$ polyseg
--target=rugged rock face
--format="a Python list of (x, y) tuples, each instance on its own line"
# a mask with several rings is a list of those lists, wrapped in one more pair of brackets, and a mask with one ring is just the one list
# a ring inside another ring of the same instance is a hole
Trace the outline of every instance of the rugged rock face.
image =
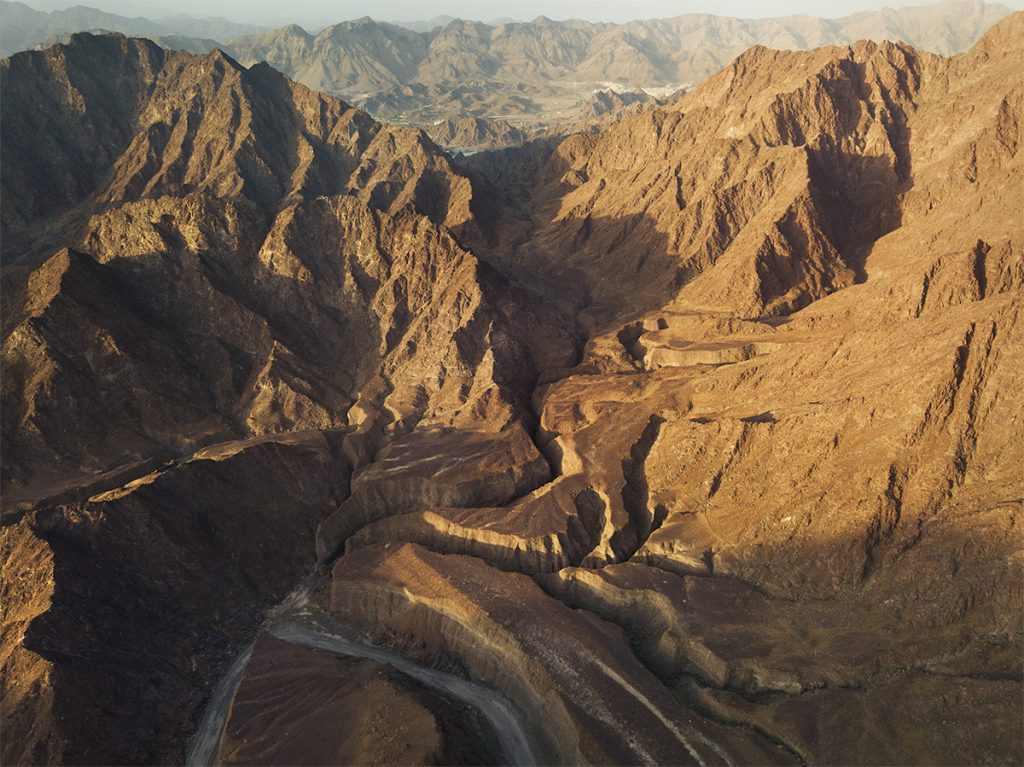
[(445, 432), (421, 430), (395, 440), (377, 454), (375, 462), (360, 469), (353, 478), (352, 493), (342, 506), (322, 523), (317, 535), (317, 550), (320, 561), (330, 561), (348, 537), (371, 522), (427, 506), (471, 507), (501, 504), (537, 488), (550, 478), (550, 466), (518, 424), (503, 432), (495, 434), (464, 430)]
[[(272, 215), (287, 203), (321, 195), (354, 194), (377, 210), (395, 212), (411, 203), (431, 202), (420, 212), (455, 229), (470, 220), (470, 189), (418, 133), (383, 126), (338, 100), (313, 93), (263, 65), (246, 70), (219, 50), (200, 57), (164, 51), (151, 43), (114, 36), (77, 35), (66, 45), (5, 59), (0, 75), (5, 92), (3, 119), (11, 126), (3, 174), (13, 186), (26, 190), (4, 210), (6, 259), (24, 258), (25, 241), (37, 240), (41, 226), (63, 235), (88, 214), (101, 213), (120, 203), (202, 191), (219, 198), (241, 197)], [(78, 125), (79, 114), (86, 114), (85, 126)]]
[[(494, 687), (513, 701), (549, 763), (1019, 763), (1024, 756), (1019, 705), (1022, 688), (1022, 418), (1024, 231), (1020, 219), (1024, 13), (995, 26), (970, 52), (949, 59), (886, 42), (785, 53), (756, 47), (679, 100), (592, 133), (449, 161), (420, 133), (381, 125), (337, 100), (312, 93), (261, 66), (246, 70), (224, 55), (167, 54), (141, 41), (89, 37), (4, 61), (4, 117), (35, 93), (69, 135), (4, 131), (3, 196), (27, 189), (5, 218), (3, 434), (4, 524), (3, 711), (5, 762), (177, 763), (206, 694), (236, 647), (255, 637), (260, 613), (318, 560), (331, 569), (324, 615), (426, 664), (438, 664)], [(299, 687), (336, 710), (348, 681), (374, 686), (421, 736), (411, 751), (380, 750), (414, 762), (446, 753), (447, 705), (384, 672), (282, 647), (263, 637), (221, 746), (224, 761), (276, 761), (363, 752), (340, 732), (291, 749), (288, 736), (317, 726), (296, 713)], [(93, 153), (44, 199), (35, 171), (89, 149)], [(253, 701), (281, 680), (281, 693), (257, 717)], [(94, 128), (72, 130), (76, 103)], [(113, 60), (123, 78), (99, 76)]]
[[(412, 545), (364, 548), (339, 560), (332, 574), (331, 611), (372, 632), (424, 647), (438, 659), (456, 659), (472, 675), (507, 693), (525, 712), (543, 747), (544, 760), (567, 764), (586, 763), (722, 764), (728, 761), (721, 743), (729, 734), (682, 709), (672, 696), (628, 653), (620, 630), (548, 598), (531, 579), (521, 574), (502, 574), (473, 558), (436, 554)], [(765, 764), (779, 757), (776, 748), (759, 738), (741, 741), (747, 760)], [(407, 574), (416, 573), (415, 583)]]
[(460, 151), (486, 149), (523, 144), (528, 138), (530, 134), (514, 127), (505, 120), (488, 120), (476, 117), (449, 117), (426, 128), (426, 132), (437, 144)]
[(666, 99), (659, 99), (642, 90), (637, 91), (604, 89), (595, 91), (591, 98), (580, 107), (575, 124), (577, 130), (565, 132), (598, 132), (623, 119), (655, 109), (682, 96), (686, 89), (680, 89), (667, 95)]
[[(443, 426), (473, 417), (502, 424), (513, 417), (510, 400), (520, 395), (500, 382), (529, 377), (535, 353), (525, 348), (501, 317), (511, 288), (483, 273), (478, 260), (459, 242), (480, 236), (471, 211), (471, 186), (421, 134), (381, 126), (340, 102), (311, 93), (265, 68), (246, 71), (221, 54), (168, 56), (144, 42), (80, 36), (70, 46), (8, 59), (3, 72), (44, 67), (39, 77), (20, 76), (3, 103), (10, 114), (29, 109), (20, 94), (49, 87), (66, 60), (86, 69), (115, 55), (134, 63), (142, 51), (161, 67), (154, 80), (134, 89), (149, 96), (134, 114), (121, 115), (121, 129), (137, 131), (111, 148), (121, 154), (88, 171), (93, 193), (69, 192), (60, 213), (25, 207), (19, 219), (12, 211), (8, 257), (29, 263), (56, 233), (70, 231), (71, 248), (52, 255), (36, 271), (14, 269), (5, 275), (5, 356), (4, 483), (17, 498), (76, 472), (94, 472), (159, 451), (177, 454), (209, 441), (284, 430), (355, 425), (372, 437), (384, 428), (405, 430), (421, 420)], [(29, 130), (8, 132), (4, 179), (14, 189), (51, 160), (77, 169), (70, 152), (38, 159)], [(97, 102), (119, 101), (120, 82), (95, 80)], [(96, 158), (102, 154), (93, 138), (73, 150)], [(66, 423), (94, 420), (94, 427), (66, 430)], [(113, 131), (97, 126), (93, 132), (108, 141)]]
[(806, 54), (790, 54), (754, 49), (669, 108), (624, 121), (597, 137), (581, 136), (566, 140), (552, 156), (531, 201), (537, 235), (517, 254), (537, 261), (536, 269), (550, 268), (553, 253), (572, 254), (554, 264), (563, 272), (582, 273), (596, 305), (607, 305), (618, 314), (688, 298), (688, 305), (752, 318), (790, 312), (856, 280), (865, 247), (896, 225), (899, 213), (896, 197), (907, 183), (906, 113), (919, 70), (935, 59), (895, 45), (863, 43), (849, 49), (824, 49)]

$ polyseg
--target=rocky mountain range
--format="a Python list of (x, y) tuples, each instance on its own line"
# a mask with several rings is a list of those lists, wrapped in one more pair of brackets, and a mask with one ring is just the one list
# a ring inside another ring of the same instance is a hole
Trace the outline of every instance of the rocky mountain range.
[[(699, 83), (753, 45), (798, 50), (870, 39), (906, 42), (922, 50), (951, 55), (967, 49), (994, 23), (1011, 12), (1006, 6), (977, 0), (948, 0), (932, 5), (863, 12), (836, 19), (802, 16), (750, 19), (698, 14), (617, 24), (538, 18), (530, 22), (487, 23), (442, 17), (420, 24), (403, 25), (364, 18), (338, 23), (312, 33), (294, 24), (277, 29), (249, 32), (222, 20), (168, 19), (155, 22), (118, 17), (81, 7), (42, 15), (22, 4), (3, 1), (4, 30), (0, 45), (3, 54), (53, 40), (61, 34), (99, 29), (149, 37), (166, 47), (201, 53), (219, 47), (245, 66), (264, 62), (310, 88), (340, 97), (382, 119), (427, 129), (436, 122), (467, 117), (512, 121), (531, 136), (556, 129), (570, 133), (587, 115), (593, 92), (607, 89), (664, 98), (684, 87)], [(498, 123), (490, 147), (507, 144), (507, 133)]]
[[(195, 55), (120, 35), (84, 35), (0, 61), (3, 334), (0, 697), (4, 764), (506, 763), (571, 764), (1014, 764), (1022, 762), (1024, 514), (1024, 224), (1018, 213), (1024, 187), (1024, 13), (1001, 19), (966, 52), (947, 57), (900, 42), (859, 42), (794, 51), (754, 45), (672, 103), (655, 103), (605, 128), (452, 158), (420, 130), (384, 124), (349, 103), (220, 50)], [(438, 38), (487, 32), (455, 22), (433, 38), (372, 23), (382, 32), (347, 38), (355, 23), (326, 35), (367, 54), (345, 58), (346, 78), (388, 77), (370, 59), (417, 78)], [(502, 34), (535, 36), (538, 78), (583, 65), (555, 54), (590, 45), (585, 25), (538, 22)], [(453, 68), (436, 86), (469, 76)]]
[(871, 11), (833, 20), (803, 16), (771, 19), (742, 19), (696, 14), (618, 24), (552, 20), (541, 17), (530, 22), (492, 25), (457, 19), (425, 33), (365, 18), (334, 25), (313, 35), (294, 25), (228, 42), (228, 51), (244, 65), (265, 61), (296, 80), (318, 90), (338, 95), (384, 118), (423, 125), (452, 115), (503, 118), (516, 117), (532, 126), (565, 120), (596, 89), (611, 87), (617, 90), (659, 89), (667, 93), (700, 82), (748, 48), (758, 44), (781, 49), (804, 49), (865, 39), (905, 41), (921, 49), (949, 55), (967, 49), (988, 27), (1011, 12), (1004, 5), (954, 1), (933, 5)]
[(36, 10), (16, 0), (0, 0), (0, 56), (6, 56), (41, 45), (48, 45), (56, 39), (73, 33), (94, 30), (120, 33), (153, 39), (168, 47), (192, 49), (198, 47), (209, 50), (226, 40), (262, 32), (265, 28), (255, 25), (235, 22), (215, 17), (199, 19), (181, 15), (152, 19), (140, 17), (127, 17), (82, 5), (46, 12)]
[(367, 17), (330, 26), (313, 36), (294, 25), (230, 42), (232, 52), (243, 62), (264, 60), (303, 83), (328, 92), (352, 96), (363, 92), (387, 90), (415, 83), (429, 85), (485, 79), (504, 82), (555, 81), (615, 82), (634, 87), (700, 82), (749, 47), (759, 44), (781, 49), (803, 49), (864, 39), (905, 41), (921, 49), (949, 55), (968, 48), (988, 27), (1011, 12), (1008, 7), (971, 0), (866, 12), (836, 19), (801, 16), (763, 19), (743, 19), (697, 14), (619, 24), (551, 20), (545, 17), (495, 26), (457, 19), (427, 32), (416, 32)]

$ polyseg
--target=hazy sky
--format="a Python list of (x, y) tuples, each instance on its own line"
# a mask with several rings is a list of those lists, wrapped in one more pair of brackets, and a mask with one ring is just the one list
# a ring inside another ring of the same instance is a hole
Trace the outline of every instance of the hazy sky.
[[(128, 15), (158, 16), (176, 12), (199, 16), (220, 15), (234, 20), (260, 24), (279, 24), (293, 21), (325, 24), (367, 15), (384, 20), (421, 20), (444, 14), (464, 18), (488, 20), (505, 16), (527, 21), (541, 14), (555, 19), (572, 18), (612, 21), (673, 16), (693, 12), (743, 17), (767, 17), (801, 13), (831, 17), (888, 6), (925, 5), (934, 0), (833, 0), (829, 2), (809, 0), (627, 0), (504, 0), (500, 2), (481, 0), (107, 0), (25, 0), (29, 6), (44, 10), (81, 4)], [(1003, 0), (1004, 4), (1017, 8), (1024, 8), (1024, 0)]]

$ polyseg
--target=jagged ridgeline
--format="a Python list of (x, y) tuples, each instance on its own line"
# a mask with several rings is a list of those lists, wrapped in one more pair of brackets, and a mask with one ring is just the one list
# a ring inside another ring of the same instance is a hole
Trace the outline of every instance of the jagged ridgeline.
[[(541, 16), (527, 22), (497, 21), (491, 23), (442, 17), (419, 24), (390, 23), (365, 17), (307, 31), (297, 24), (264, 29), (216, 18), (196, 19), (148, 11), (159, 18), (129, 18), (81, 6), (45, 13), (18, 2), (0, 1), (4, 22), (0, 34), (0, 56), (66, 41), (71, 32), (106, 31), (151, 38), (164, 47), (202, 53), (220, 47), (245, 66), (265, 62), (303, 85), (338, 96), (378, 117), (422, 127), (442, 145), (462, 149), (493, 148), (519, 142), (518, 137), (588, 128), (643, 109), (640, 99), (655, 103), (712, 75), (745, 50), (758, 44), (780, 49), (806, 49), (828, 45), (847, 45), (861, 39), (904, 41), (921, 50), (950, 55), (967, 50), (992, 25), (1013, 11), (1009, 7), (980, 0), (947, 0), (929, 5), (871, 10), (837, 18), (819, 18), (803, 15), (745, 20), (699, 13), (614, 24), (575, 19), (558, 21)], [(613, 114), (595, 121), (593, 113), (618, 105)], [(614, 90), (611, 98), (594, 98), (595, 91)]]
[[(2, 467), (2, 703), (4, 764), (182, 764), (209, 701), (226, 689), (210, 757), (221, 763), (494, 763), (521, 753), (547, 764), (1020, 763), (1022, 743), (1022, 380), (1024, 13), (1005, 18), (966, 53), (948, 58), (895, 43), (866, 42), (793, 53), (754, 46), (683, 97), (592, 133), (451, 159), (420, 131), (390, 126), (260, 64), (247, 68), (225, 53), (172, 53), (144, 40), (86, 34), (0, 62), (3, 296)], [(399, 671), (383, 655), (332, 655), (324, 626), (395, 650), (414, 675)], [(453, 136), (478, 130), (472, 121), (441, 126)], [(528, 747), (494, 727), (511, 720)]]

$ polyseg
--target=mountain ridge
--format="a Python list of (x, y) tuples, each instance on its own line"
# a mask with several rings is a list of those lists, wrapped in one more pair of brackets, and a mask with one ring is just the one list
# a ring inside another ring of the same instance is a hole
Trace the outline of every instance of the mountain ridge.
[[(247, 66), (264, 60), (288, 76), (312, 88), (339, 96), (381, 118), (426, 128), (439, 120), (466, 116), (516, 120), (516, 127), (542, 130), (555, 123), (566, 123), (567, 114), (586, 106), (594, 91), (609, 88), (620, 91), (645, 89), (659, 98), (702, 81), (752, 45), (798, 49), (850, 43), (862, 38), (899, 40), (946, 55), (966, 49), (991, 25), (1011, 12), (1009, 8), (976, 0), (948, 0), (939, 4), (858, 13), (836, 19), (802, 16), (762, 19), (740, 19), (701, 14), (611, 24), (576, 20), (556, 21), (542, 17), (529, 22), (510, 22), (495, 26), (456, 18), (422, 31), (365, 17), (328, 26), (312, 34), (295, 24), (246, 36), (218, 37), (217, 29), (163, 28), (142, 31), (164, 46), (202, 52), (216, 45)], [(106, 25), (113, 31), (133, 32), (128, 20)], [(79, 31), (66, 25), (47, 36)], [(7, 22), (8, 36), (18, 36), (16, 23)]]
[[(243, 63), (264, 59), (283, 72), (315, 88), (355, 98), (366, 92), (400, 90), (418, 84), (442, 95), (446, 83), (489, 80), (499, 83), (618, 82), (630, 88), (698, 83), (747, 48), (759, 43), (778, 48), (808, 48), (866, 38), (900, 40), (947, 55), (966, 49), (994, 22), (1010, 13), (1011, 9), (974, 0), (856, 14), (833, 20), (810, 17), (746, 20), (699, 14), (621, 24), (595, 23), (572, 20), (558, 23), (545, 18), (495, 27), (457, 19), (440, 28), (420, 35), (408, 50), (415, 51), (416, 69), (411, 73), (409, 61), (394, 69), (380, 58), (359, 66), (366, 53), (347, 40), (355, 22), (344, 22), (317, 33), (310, 49), (295, 48), (278, 38), (280, 30), (229, 43), (233, 52)], [(406, 31), (381, 22), (363, 20), (357, 28), (384, 41), (396, 35), (412, 43)], [(342, 67), (344, 59), (354, 63)]]

